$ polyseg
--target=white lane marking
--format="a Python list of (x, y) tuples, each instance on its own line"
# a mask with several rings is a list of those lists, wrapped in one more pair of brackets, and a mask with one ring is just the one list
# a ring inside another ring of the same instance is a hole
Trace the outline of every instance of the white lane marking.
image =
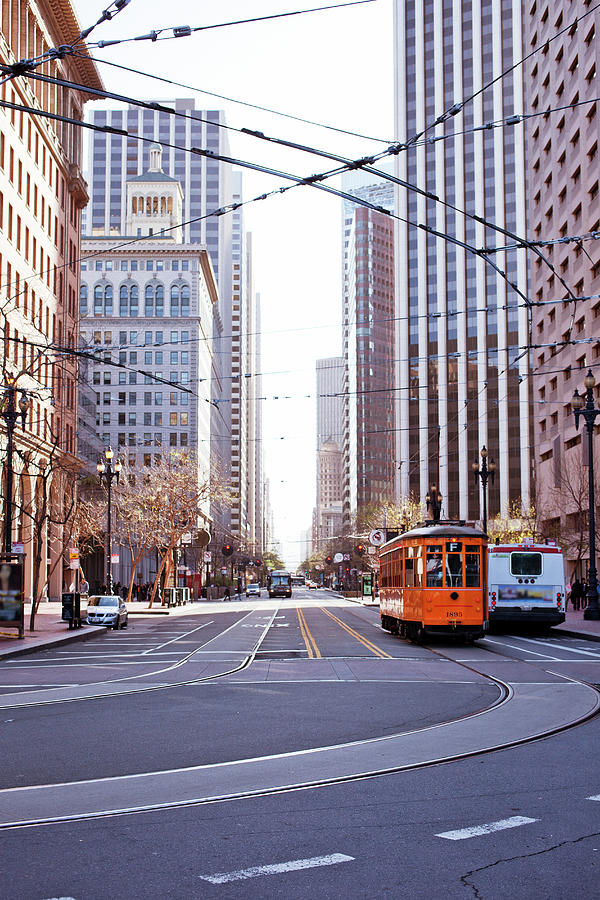
[(147, 650), (143, 651), (141, 655), (145, 655), (154, 651), (159, 650), (163, 647), (167, 645), (172, 643), (200, 630), (208, 625), (213, 624), (212, 619), (211, 621), (204, 623), (200, 626), (189, 631), (181, 634), (177, 637), (158, 645), (154, 648)]
[(486, 642), (514, 649), (552, 661), (559, 661), (559, 658), (553, 657), (546, 653), (542, 654), (528, 649), (528, 648), (517, 645), (513, 645), (503, 641), (493, 640), (489, 638), (485, 638)]
[(595, 795), (597, 796), (591, 796), (585, 799), (587, 799), (593, 801), (600, 801), (600, 795)]
[(560, 644), (555, 644), (548, 641), (540, 641), (535, 639), (521, 638), (519, 639), (531, 643), (542, 643), (543, 645), (573, 653), (580, 654), (593, 657), (600, 660), (600, 653), (596, 652), (596, 653), (586, 650), (575, 648), (565, 647)]
[(537, 819), (519, 816), (516, 816), (506, 819), (478, 826), (474, 826), (461, 829), (436, 834), (435, 836), (450, 840), (461, 840), (492, 833), (502, 830), (513, 828), (538, 821)]
[(278, 874), (325, 866), (329, 866), (345, 862), (353, 861), (354, 857), (338, 853), (325, 856), (296, 860), (283, 863), (254, 867), (229, 873), (219, 873), (207, 876), (198, 876), (203, 880), (215, 884), (219, 884), (267, 875)]

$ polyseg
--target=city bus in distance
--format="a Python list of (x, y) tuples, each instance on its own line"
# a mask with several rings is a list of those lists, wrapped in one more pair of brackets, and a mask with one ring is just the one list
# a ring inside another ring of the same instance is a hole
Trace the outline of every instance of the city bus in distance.
[(520, 544), (499, 544), (488, 547), (488, 599), (490, 624), (534, 624), (548, 627), (565, 622), (565, 582), (563, 553), (554, 541), (538, 545), (532, 541), (526, 541)]
[(485, 575), (487, 537), (485, 533), (462, 522), (431, 522), (424, 523), (384, 543), (379, 550), (380, 575), (379, 586), (381, 626), (392, 633), (401, 635), (414, 642), (420, 642), (426, 635), (443, 635), (471, 642), (483, 636), (487, 628), (487, 597)]
[(304, 575), (291, 575), (291, 582), (292, 586), (304, 586), (306, 583), (306, 579)]
[(280, 570), (274, 570), (271, 574), (268, 586), (269, 597), (284, 597), (291, 598), (292, 594), (292, 582), (291, 575), (288, 571)]

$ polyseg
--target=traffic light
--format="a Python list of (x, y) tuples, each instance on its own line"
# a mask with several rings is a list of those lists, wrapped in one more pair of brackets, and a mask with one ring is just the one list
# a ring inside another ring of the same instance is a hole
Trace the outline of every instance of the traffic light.
[(325, 563), (328, 565), (330, 565), (333, 563), (333, 559), (331, 555), (327, 555), (325, 559)]
[(222, 548), (222, 552), (223, 556), (230, 556), (232, 555), (234, 550), (233, 545), (229, 544), (231, 543), (226, 543)]
[(254, 562), (254, 564), (256, 567), (260, 567), (262, 565), (262, 561), (260, 559), (256, 559)]
[(366, 549), (364, 544), (362, 543), (358, 543), (355, 548), (355, 552), (359, 555), (363, 555)]

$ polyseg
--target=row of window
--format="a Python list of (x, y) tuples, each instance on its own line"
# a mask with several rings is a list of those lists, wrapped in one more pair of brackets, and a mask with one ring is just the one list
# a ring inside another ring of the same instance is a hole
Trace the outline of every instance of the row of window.
[(116, 261), (103, 259), (92, 262), (81, 261), (81, 271), (119, 271), (189, 271), (195, 269), (193, 262), (191, 266), (189, 260), (156, 260), (152, 259), (144, 260), (124, 260)]
[[(164, 423), (170, 427), (178, 427), (176, 426), (188, 427), (189, 423), (189, 417), (187, 412), (182, 413), (170, 413), (169, 417), (169, 421)], [(135, 412), (126, 413), (119, 413), (116, 420), (118, 425), (123, 425), (136, 426), (142, 424), (141, 417), (139, 419)], [(103, 413), (101, 418), (99, 414), (96, 418), (97, 427), (101, 424), (105, 426), (111, 425), (111, 421), (115, 423), (115, 418), (111, 418), (111, 413)], [(155, 416), (154, 427), (163, 426), (162, 413), (156, 413)], [(143, 426), (152, 426), (151, 413), (145, 413), (144, 417)], [(102, 417), (102, 422), (99, 421)]]
[[(161, 350), (154, 353), (154, 359), (151, 351), (145, 351), (143, 361), (145, 365), (150, 365), (154, 364), (159, 365), (163, 365), (163, 355), (166, 356)], [(174, 364), (189, 365), (189, 353), (183, 350), (180, 354), (176, 351), (171, 351), (169, 355), (169, 360), (170, 364)], [(109, 370), (102, 373), (102, 383), (107, 385), (118, 382), (112, 382), (112, 374)], [(138, 355), (136, 351), (130, 351), (129, 356), (129, 364), (138, 364)], [(101, 372), (94, 372), (92, 383), (96, 385), (101, 383)], [(126, 352), (119, 353), (119, 362), (123, 364), (127, 363)], [(164, 363), (168, 361), (165, 358)], [(104, 361), (109, 362), (106, 358)]]
[[(179, 446), (184, 447), (189, 447), (189, 439), (187, 433), (179, 433)], [(169, 435), (169, 447), (178, 447), (178, 436), (176, 432)], [(118, 449), (126, 447), (125, 433), (119, 433), (118, 438)], [(136, 434), (129, 434), (128, 446), (133, 447), (137, 446), (138, 442)], [(144, 466), (151, 466), (152, 462), (152, 457), (150, 453), (145, 453), (143, 457), (143, 462)], [(111, 445), (111, 436), (108, 432), (102, 434), (102, 440), (105, 446)], [(154, 461), (158, 467), (163, 459), (162, 455), (155, 454)], [(131, 466), (136, 466), (136, 459), (135, 455), (129, 455), (129, 462)], [(144, 440), (144, 446), (152, 446), (152, 441), (147, 445)], [(162, 445), (162, 441), (158, 442), (154, 443)]]
[[(178, 331), (170, 331), (169, 336), (169, 340), (165, 342), (164, 337), (164, 333), (161, 329), (155, 332), (149, 331), (143, 332), (143, 342), (140, 346), (160, 346), (165, 343), (174, 344), (181, 343), (186, 345), (189, 341), (189, 331), (183, 329), (180, 334)], [(121, 346), (129, 344), (132, 346), (138, 346), (138, 331), (118, 331), (118, 341)], [(104, 343), (106, 346), (112, 344), (113, 335), (112, 331), (93, 331), (92, 336), (93, 344), (98, 345)], [(87, 336), (86, 332), (81, 332), (82, 343), (86, 343)]]
[[(140, 315), (147, 317), (165, 317), (165, 293), (163, 285), (156, 283), (150, 283), (145, 287), (143, 312), (140, 314), (139, 297), (139, 287), (136, 283), (122, 284), (119, 289), (119, 296), (118, 317), (136, 317)], [(190, 287), (187, 283), (183, 282), (172, 285), (170, 289), (170, 310), (168, 314), (172, 317), (188, 317), (190, 313)], [(113, 316), (114, 312), (113, 301), (113, 287), (111, 283), (95, 285), (93, 295), (93, 316)], [(87, 284), (82, 284), (80, 290), (80, 315), (87, 315), (89, 311), (88, 298), (88, 288)]]

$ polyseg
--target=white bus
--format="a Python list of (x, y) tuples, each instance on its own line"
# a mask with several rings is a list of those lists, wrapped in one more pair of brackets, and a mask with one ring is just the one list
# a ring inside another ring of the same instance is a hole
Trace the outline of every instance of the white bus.
[(520, 544), (497, 544), (488, 547), (488, 602), (490, 623), (509, 624), (527, 623), (545, 626), (557, 625), (565, 621), (565, 582), (563, 553), (554, 541), (542, 544), (525, 541)]
[(268, 592), (270, 598), (277, 597), (284, 597), (291, 598), (292, 594), (292, 584), (291, 575), (288, 571), (280, 570), (276, 570), (272, 572), (268, 581)]

